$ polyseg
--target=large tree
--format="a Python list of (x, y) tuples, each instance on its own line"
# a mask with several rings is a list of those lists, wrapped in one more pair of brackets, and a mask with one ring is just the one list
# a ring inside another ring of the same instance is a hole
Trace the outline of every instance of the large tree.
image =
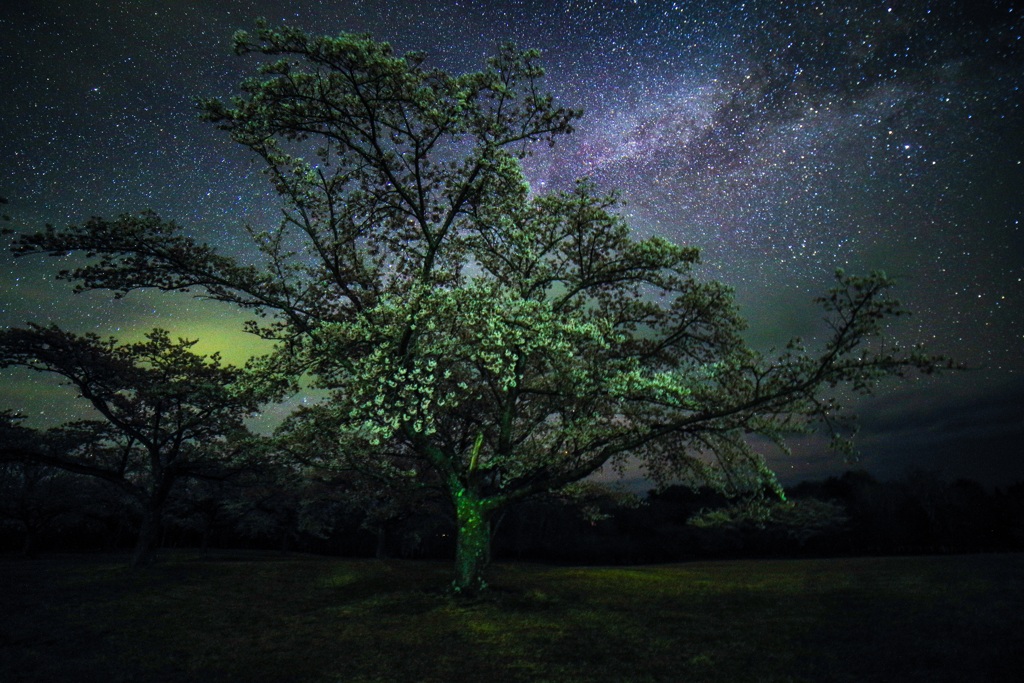
[(0, 330), (0, 368), (19, 366), (60, 376), (98, 412), (100, 419), (69, 423), (47, 431), (31, 442), (22, 437), (9, 448), (0, 449), (0, 457), (8, 456), (97, 477), (118, 487), (138, 504), (142, 522), (131, 562), (134, 567), (148, 562), (158, 543), (162, 511), (174, 484), (187, 477), (223, 477), (229, 440), (244, 444), (244, 420), (259, 408), (258, 392), (246, 382), (243, 370), (221, 363), (218, 355), (204, 356), (191, 351), (196, 341), (172, 340), (165, 330), (152, 330), (142, 342), (120, 344), (114, 338), (102, 339), (93, 334), (78, 335), (51, 325)]
[(494, 512), (515, 501), (573, 483), (608, 465), (639, 461), (656, 480), (685, 479), (737, 490), (774, 481), (745, 437), (756, 433), (776, 440), (822, 416), (831, 422), (836, 405), (820, 392), (845, 382), (865, 392), (881, 377), (936, 365), (919, 351), (876, 343), (888, 317), (901, 314), (884, 276), (840, 277), (837, 286), (820, 300), (827, 313), (830, 334), (816, 354), (794, 344), (777, 357), (765, 358), (747, 347), (729, 288), (693, 276), (699, 251), (658, 238), (637, 239), (616, 211), (616, 197), (600, 195), (586, 180), (561, 193), (533, 193), (520, 164), (531, 149), (570, 132), (579, 112), (559, 107), (543, 90), (537, 53), (505, 46), (478, 72), (454, 76), (426, 66), (421, 53), (399, 54), (364, 35), (313, 37), (297, 30), (259, 25), (255, 34), (235, 34), (236, 53), (270, 56), (231, 102), (205, 101), (205, 116), (261, 158), (282, 205), (282, 222), (270, 231), (247, 230), (261, 256), (246, 262), (194, 239), (173, 223), (146, 212), (18, 237), (15, 254), (83, 252), (94, 260), (62, 275), (84, 289), (108, 289), (120, 296), (140, 287), (190, 291), (251, 309), (258, 317), (248, 329), (278, 342), (276, 353), (262, 364), (266, 374), (290, 381), (307, 374), (330, 393), (316, 427), (338, 446), (330, 452), (398, 481), (421, 480), (444, 490), (459, 520), (455, 588), (472, 592), (482, 586)]

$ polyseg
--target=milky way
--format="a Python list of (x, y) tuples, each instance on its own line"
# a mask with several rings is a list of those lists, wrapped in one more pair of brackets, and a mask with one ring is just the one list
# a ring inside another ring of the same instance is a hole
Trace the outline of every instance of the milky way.
[[(750, 341), (764, 350), (797, 334), (812, 339), (820, 329), (810, 298), (824, 290), (837, 266), (856, 272), (882, 268), (900, 280), (899, 295), (916, 314), (890, 331), (903, 342), (923, 341), (978, 368), (970, 374), (893, 386), (858, 406), (864, 428), (861, 465), (886, 476), (914, 466), (997, 481), (1024, 477), (1024, 465), (1010, 457), (1024, 432), (1024, 64), (1024, 10), (1015, 2), (598, 2), (324, 2), (214, 1), (182, 3), (115, 2), (7, 3), (0, 12), (2, 196), (8, 198), (9, 227), (25, 230), (151, 208), (228, 252), (241, 248), (242, 225), (276, 223), (276, 208), (256, 164), (196, 115), (193, 96), (229, 96), (254, 63), (229, 55), (229, 37), (261, 16), (316, 32), (367, 31), (403, 50), (425, 50), (436, 64), (453, 71), (475, 70), (501, 41), (543, 49), (549, 87), (562, 103), (587, 111), (573, 137), (527, 161), (535, 191), (559, 188), (584, 174), (623, 194), (630, 223), (640, 235), (659, 234), (703, 249), (702, 275), (731, 284), (751, 325)], [(204, 340), (207, 349), (224, 348), (237, 361), (255, 348), (238, 331), (240, 315), (226, 307), (146, 292), (113, 304), (103, 292), (70, 298), (53, 262), (14, 260), (4, 255), (0, 325), (58, 321), (73, 329), (136, 338), (155, 325)], [(3, 407), (21, 408), (41, 425), (79, 414), (42, 378), (9, 371)], [(811, 439), (778, 466), (795, 477), (839, 471), (847, 464), (825, 456)]]

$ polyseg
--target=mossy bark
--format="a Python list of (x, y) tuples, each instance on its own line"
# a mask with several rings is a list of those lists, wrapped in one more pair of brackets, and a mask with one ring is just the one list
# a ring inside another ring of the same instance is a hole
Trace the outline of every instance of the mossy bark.
[(461, 595), (474, 595), (486, 588), (484, 573), (491, 560), (490, 544), (491, 540), (491, 508), (486, 501), (474, 496), (469, 491), (460, 491), (456, 498), (457, 535), (456, 539), (455, 578), (452, 591)]

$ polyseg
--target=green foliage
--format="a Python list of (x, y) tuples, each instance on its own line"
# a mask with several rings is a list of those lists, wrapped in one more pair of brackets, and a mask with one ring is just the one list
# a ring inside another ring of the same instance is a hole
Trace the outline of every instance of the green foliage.
[(605, 467), (637, 460), (661, 483), (680, 479), (734, 493), (778, 485), (746, 437), (758, 433), (781, 445), (785, 436), (822, 420), (839, 434), (835, 403), (821, 392), (845, 383), (866, 392), (883, 376), (937, 368), (938, 361), (920, 352), (876, 343), (887, 319), (902, 313), (883, 274), (858, 278), (837, 274), (837, 287), (822, 300), (830, 335), (816, 354), (794, 343), (779, 357), (765, 357), (744, 346), (741, 321), (726, 287), (693, 276), (699, 253), (661, 238), (637, 239), (616, 211), (618, 202), (584, 179), (569, 191), (536, 195), (523, 176), (521, 161), (533, 148), (570, 132), (579, 112), (559, 107), (542, 89), (538, 53), (505, 46), (478, 72), (454, 76), (426, 66), (422, 53), (402, 55), (362, 34), (321, 37), (259, 23), (255, 32), (235, 35), (236, 53), (269, 57), (231, 102), (203, 101), (203, 115), (259, 157), (282, 204), (283, 221), (272, 231), (247, 230), (262, 259), (246, 264), (225, 256), (150, 213), (17, 237), (15, 254), (84, 252), (94, 260), (63, 275), (85, 289), (106, 288), (121, 296), (134, 288), (194, 289), (255, 311), (249, 330), (280, 342), (274, 354), (252, 365), (278, 393), (308, 372), (331, 397), (324, 409), (305, 416), (336, 441), (329, 457), (357, 461), (359, 469), (398, 481), (428, 471), (454, 504), (466, 492), (489, 512), (528, 496), (559, 489)]
[(814, 499), (778, 500), (760, 497), (746, 502), (702, 511), (687, 521), (695, 527), (741, 530), (745, 528), (770, 529), (777, 530), (802, 543), (820, 533), (841, 526), (850, 519), (842, 504)]

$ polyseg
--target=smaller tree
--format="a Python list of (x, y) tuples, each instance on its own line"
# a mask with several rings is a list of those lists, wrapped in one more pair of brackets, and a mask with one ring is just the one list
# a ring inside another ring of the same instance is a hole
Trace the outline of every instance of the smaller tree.
[(342, 516), (343, 508), (340, 493), (320, 479), (319, 475), (308, 468), (270, 459), (256, 463), (235, 480), (226, 503), (227, 512), (234, 518), (235, 529), (244, 536), (251, 538), (272, 538), (278, 540), (282, 553), (290, 549), (295, 541), (310, 537), (324, 539), (330, 538)]
[(383, 461), (378, 458), (349, 457), (336, 435), (336, 421), (332, 410), (326, 405), (302, 406), (286, 419), (275, 432), (270, 453), (276, 467), (284, 467), (294, 478), (300, 471), (303, 477), (317, 481), (323, 486), (336, 489), (345, 509), (353, 512), (359, 517), (362, 528), (376, 536), (377, 541), (376, 556), (381, 558), (387, 555), (390, 535), (412, 517), (445, 517), (454, 527), (455, 522), (445, 504), (446, 498), (443, 486), (431, 470), (417, 470), (413, 460), (394, 455)]
[(148, 562), (157, 544), (163, 506), (174, 484), (183, 478), (219, 476), (223, 471), (225, 450), (248, 434), (242, 421), (256, 410), (260, 402), (259, 393), (246, 383), (244, 370), (222, 364), (218, 354), (203, 356), (191, 351), (197, 341), (181, 339), (172, 341), (167, 331), (155, 329), (139, 343), (120, 344), (113, 338), (104, 340), (93, 334), (78, 335), (53, 326), (32, 325), (0, 331), (0, 367), (20, 366), (60, 376), (99, 413), (103, 420), (75, 422), (48, 431), (46, 440), (36, 445), (21, 444), (10, 455), (100, 478), (116, 485), (137, 501), (141, 510), (141, 526), (130, 564), (137, 566)]
[[(0, 527), (14, 528), (23, 535), (22, 552), (27, 556), (35, 555), (40, 537), (46, 532), (54, 529), (59, 519), (85, 507), (85, 501), (79, 490), (81, 486), (80, 478), (63, 470), (23, 460), (8, 461), (4, 456), (0, 462)], [(31, 452), (34, 444), (38, 444), (42, 437), (40, 433), (23, 425), (23, 417), (4, 410), (0, 415), (0, 449), (5, 456)]]

